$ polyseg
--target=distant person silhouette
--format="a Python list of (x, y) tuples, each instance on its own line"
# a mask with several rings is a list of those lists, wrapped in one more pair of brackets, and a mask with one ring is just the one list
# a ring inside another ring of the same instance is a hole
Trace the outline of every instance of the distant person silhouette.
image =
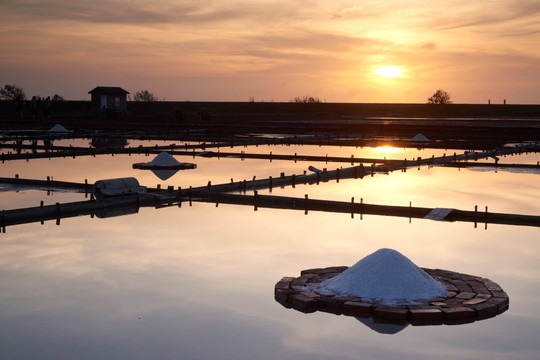
[(43, 106), (43, 116), (46, 118), (44, 119), (49, 119), (52, 105), (52, 101), (49, 95), (45, 100)]
[(31, 100), (31, 111), (32, 119), (35, 119), (37, 115), (38, 109), (38, 105), (37, 101), (36, 96), (33, 96)]
[(15, 105), (16, 119), (23, 119), (24, 107), (24, 100), (20, 99), (17, 99)]

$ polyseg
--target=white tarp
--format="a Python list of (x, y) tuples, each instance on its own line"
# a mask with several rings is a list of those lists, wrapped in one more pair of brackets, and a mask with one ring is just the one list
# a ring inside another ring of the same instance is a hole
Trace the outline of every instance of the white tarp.
[(443, 221), (447, 215), (448, 215), (454, 210), (450, 208), (435, 208), (423, 218), (428, 219), (434, 220)]

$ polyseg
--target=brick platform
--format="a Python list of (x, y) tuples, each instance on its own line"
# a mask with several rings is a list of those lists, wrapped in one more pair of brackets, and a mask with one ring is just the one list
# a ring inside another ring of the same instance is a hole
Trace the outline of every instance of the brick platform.
[(447, 290), (445, 295), (435, 298), (410, 301), (400, 300), (392, 301), (397, 305), (389, 305), (356, 296), (348, 296), (336, 294), (332, 295), (318, 292), (315, 285), (340, 274), (349, 267), (344, 266), (303, 270), (298, 278), (284, 277), (275, 286), (275, 299), (284, 306), (308, 313), (316, 310), (359, 317), (373, 317), (375, 322), (396, 324), (428, 325), (469, 323), (479, 320), (493, 317), (506, 311), (509, 307), (509, 297), (497, 283), (485, 278), (444, 270), (423, 268), (424, 271), (443, 284)]

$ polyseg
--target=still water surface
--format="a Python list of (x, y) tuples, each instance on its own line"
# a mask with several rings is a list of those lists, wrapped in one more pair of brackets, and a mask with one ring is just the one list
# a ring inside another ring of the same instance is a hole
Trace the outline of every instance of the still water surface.
[[(84, 217), (63, 219), (58, 227), (53, 221), (10, 227), (0, 238), (0, 359), (397, 359), (537, 359), (540, 355), (540, 297), (540, 233), (539, 228), (511, 226), (458, 223), (364, 215), (362, 219), (341, 214), (265, 209), (219, 204), (196, 203), (160, 209), (143, 208), (136, 214), (103, 219)], [(324, 313), (304, 314), (281, 306), (273, 298), (274, 284), (284, 276), (298, 276), (302, 269), (350, 264), (383, 247), (396, 249), (420, 266), (445, 269), (487, 277), (501, 285), (510, 296), (510, 309), (497, 317), (465, 325), (447, 326), (409, 326), (392, 335), (382, 334), (355, 318)], [(384, 175), (272, 190), (271, 194), (346, 201), (363, 199), (366, 203), (473, 209), (475, 205), (496, 212), (540, 215), (540, 182), (537, 174), (488, 170), (437, 168), (422, 168)], [(149, 161), (154, 157), (118, 155), (8, 162), (0, 166), (0, 175), (42, 179), (53, 175), (55, 180), (95, 182), (100, 179), (135, 176), (143, 186), (196, 186), (240, 180), (304, 172), (309, 165), (331, 169), (350, 164), (177, 157), (178, 161), (197, 162), (197, 170), (181, 171), (163, 182), (151, 172), (131, 169), (132, 163)], [(268, 147), (236, 148), (225, 151), (266, 152), (396, 158), (441, 156), (441, 150), (400, 149), (385, 153), (370, 148)], [(84, 194), (55, 192), (50, 195), (36, 190), (1, 187), (0, 209), (10, 209), (40, 204), (84, 200)], [(536, 163), (539, 159), (536, 153), (503, 160), (509, 162)]]

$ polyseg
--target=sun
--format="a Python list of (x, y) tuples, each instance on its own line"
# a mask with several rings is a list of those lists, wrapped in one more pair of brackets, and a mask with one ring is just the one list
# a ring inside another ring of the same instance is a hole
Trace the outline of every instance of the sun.
[(375, 72), (377, 74), (384, 77), (391, 78), (397, 77), (401, 77), (404, 70), (398, 67), (394, 66), (389, 66), (385, 67), (381, 67), (376, 69)]

